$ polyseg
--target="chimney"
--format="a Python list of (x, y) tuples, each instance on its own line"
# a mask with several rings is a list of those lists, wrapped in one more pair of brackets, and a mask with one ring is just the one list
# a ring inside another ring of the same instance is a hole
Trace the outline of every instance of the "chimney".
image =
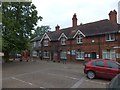
[(60, 26), (58, 24), (55, 28), (56, 31), (59, 31), (60, 30)]
[(110, 21), (116, 23), (117, 23), (117, 14), (116, 10), (112, 10), (114, 11), (110, 11), (109, 16)]
[(76, 28), (77, 26), (77, 19), (76, 12), (73, 16), (72, 20), (72, 24), (73, 28)]

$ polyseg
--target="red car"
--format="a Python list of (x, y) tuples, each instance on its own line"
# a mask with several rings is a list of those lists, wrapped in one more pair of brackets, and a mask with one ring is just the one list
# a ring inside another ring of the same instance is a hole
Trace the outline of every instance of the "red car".
[(116, 76), (116, 75), (120, 73), (120, 64), (119, 63), (114, 61), (115, 60), (109, 60), (99, 59), (95, 59), (97, 60), (92, 60), (85, 64), (84, 73), (88, 75), (86, 76), (90, 79), (92, 79), (96, 77), (99, 77), (111, 79)]

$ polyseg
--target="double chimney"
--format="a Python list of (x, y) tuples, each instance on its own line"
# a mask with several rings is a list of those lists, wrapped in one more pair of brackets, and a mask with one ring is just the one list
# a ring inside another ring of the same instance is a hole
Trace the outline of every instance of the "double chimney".
[(112, 10), (114, 11), (110, 11), (109, 16), (109, 20), (114, 23), (117, 23), (117, 14), (116, 10)]

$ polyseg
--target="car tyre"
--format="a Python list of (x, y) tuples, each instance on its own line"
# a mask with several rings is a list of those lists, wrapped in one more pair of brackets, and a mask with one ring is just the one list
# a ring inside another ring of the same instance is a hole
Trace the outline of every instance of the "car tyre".
[(94, 79), (95, 77), (95, 73), (92, 71), (88, 71), (87, 73), (87, 77), (90, 79)]

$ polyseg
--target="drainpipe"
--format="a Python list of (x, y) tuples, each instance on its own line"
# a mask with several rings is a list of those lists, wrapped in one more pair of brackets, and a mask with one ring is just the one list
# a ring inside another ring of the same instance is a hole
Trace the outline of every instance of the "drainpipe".
[(98, 44), (99, 54), (99, 59), (101, 54), (100, 53), (101, 46), (100, 48), (100, 34), (98, 37)]

